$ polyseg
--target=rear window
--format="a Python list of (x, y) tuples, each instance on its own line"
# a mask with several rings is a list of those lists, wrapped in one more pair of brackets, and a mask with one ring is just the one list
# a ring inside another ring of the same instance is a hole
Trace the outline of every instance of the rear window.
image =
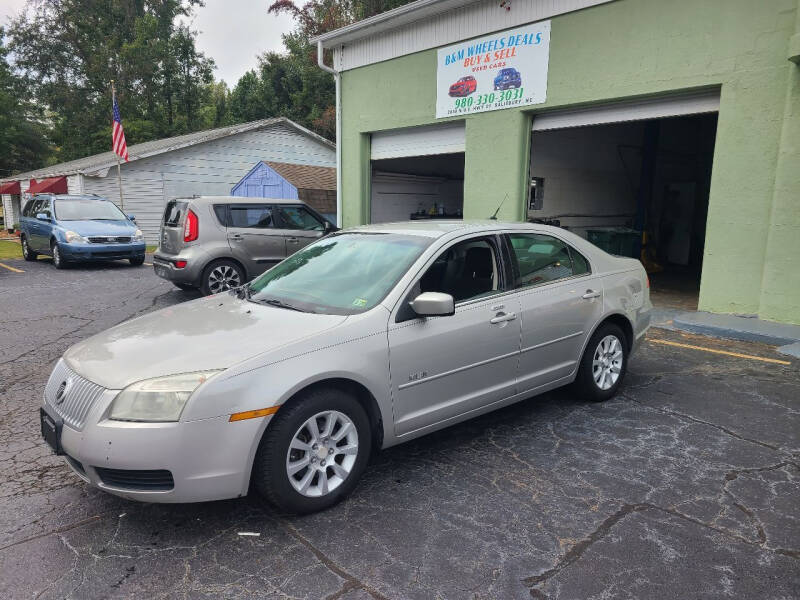
[(184, 210), (186, 206), (186, 202), (180, 202), (173, 200), (167, 203), (164, 214), (163, 224), (167, 226), (173, 227), (177, 226), (180, 221)]

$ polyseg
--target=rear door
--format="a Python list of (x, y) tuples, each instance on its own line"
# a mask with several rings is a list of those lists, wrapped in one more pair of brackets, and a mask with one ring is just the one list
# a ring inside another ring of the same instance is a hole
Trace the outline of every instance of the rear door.
[(166, 205), (162, 221), (159, 240), (159, 251), (168, 254), (174, 254), (179, 252), (182, 248), (184, 244), (184, 221), (188, 206), (188, 202), (179, 200), (170, 200)]
[(286, 255), (289, 256), (301, 248), (320, 238), (324, 233), (324, 222), (316, 215), (302, 205), (276, 205), (277, 218), (276, 225), (285, 237)]
[(506, 238), (509, 242), (514, 278), (513, 287), (517, 290), (521, 308), (522, 339), (518, 378), (518, 392), (530, 391), (568, 376), (577, 368), (584, 341), (602, 313), (603, 289), (600, 275), (592, 273), (590, 263), (573, 248), (557, 237), (538, 233), (509, 233)]
[(275, 227), (274, 205), (268, 204), (243, 203), (229, 205), (227, 223), (227, 238), (232, 253), (246, 268), (250, 277), (260, 274), (284, 259), (286, 255), (286, 251), (283, 233)]

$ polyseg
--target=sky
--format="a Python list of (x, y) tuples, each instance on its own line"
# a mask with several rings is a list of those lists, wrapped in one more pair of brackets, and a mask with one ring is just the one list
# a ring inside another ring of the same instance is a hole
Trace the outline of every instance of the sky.
[[(271, 0), (206, 0), (205, 7), (197, 8), (190, 22), (192, 29), (199, 31), (197, 42), (198, 49), (216, 61), (215, 79), (222, 79), (232, 88), (244, 73), (257, 65), (257, 56), (265, 51), (282, 49), (281, 34), (293, 30), (293, 21), (286, 15), (277, 16), (266, 12)], [(0, 0), (0, 24), (5, 24), (10, 16), (16, 16), (25, 4), (25, 0)]]

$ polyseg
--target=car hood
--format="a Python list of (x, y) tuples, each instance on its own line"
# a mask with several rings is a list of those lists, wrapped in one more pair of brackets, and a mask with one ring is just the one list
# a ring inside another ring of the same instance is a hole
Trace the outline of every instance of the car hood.
[(67, 364), (77, 373), (106, 388), (120, 389), (136, 381), (161, 376), (187, 372), (228, 368), (244, 360), (320, 333), (344, 322), (347, 316), (311, 314), (252, 303), (228, 293), (218, 295), (172, 306), (123, 323), (72, 346), (64, 355)]
[(138, 227), (129, 221), (125, 220), (93, 220), (79, 221), (75, 221), (59, 221), (59, 225), (64, 229), (76, 232), (82, 236), (132, 236)]

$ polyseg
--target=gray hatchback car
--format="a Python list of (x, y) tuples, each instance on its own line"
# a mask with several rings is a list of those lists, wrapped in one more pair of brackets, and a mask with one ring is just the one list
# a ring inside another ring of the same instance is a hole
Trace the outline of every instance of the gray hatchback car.
[(299, 200), (210, 196), (197, 196), (190, 198), (177, 198), (168, 202), (163, 215), (158, 248), (154, 256), (153, 263), (155, 274), (170, 281), (182, 289), (198, 288), (206, 295), (237, 287), (262, 273), (298, 250), (337, 228), (309, 206)]

